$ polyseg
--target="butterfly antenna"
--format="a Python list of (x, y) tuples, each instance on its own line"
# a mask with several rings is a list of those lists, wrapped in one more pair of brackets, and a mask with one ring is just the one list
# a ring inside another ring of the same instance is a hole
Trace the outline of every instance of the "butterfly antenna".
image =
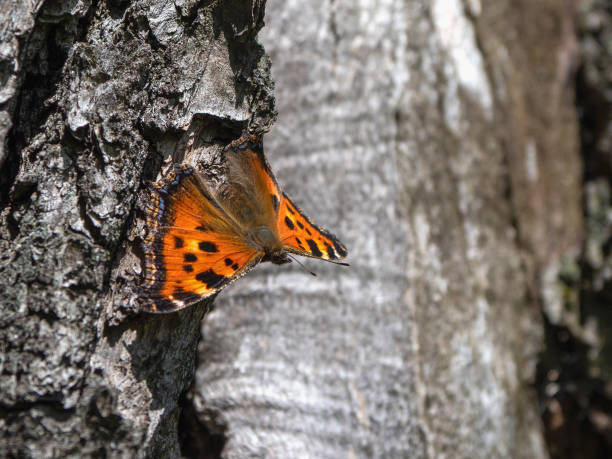
[(312, 275), (312, 276), (317, 277), (317, 274), (313, 272), (308, 270), (299, 260), (292, 256), (293, 255), (288, 254), (289, 258), (290, 258), (303, 268), (305, 271)]
[(349, 263), (337, 261), (324, 259), (320, 259), (323, 261), (329, 262), (337, 265), (346, 266), (352, 266)]

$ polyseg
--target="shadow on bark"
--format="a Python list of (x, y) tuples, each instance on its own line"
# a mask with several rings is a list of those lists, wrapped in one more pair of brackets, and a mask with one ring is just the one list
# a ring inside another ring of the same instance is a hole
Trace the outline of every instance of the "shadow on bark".
[(221, 454), (226, 442), (225, 433), (214, 433), (203, 423), (199, 420), (197, 411), (193, 403), (192, 394), (188, 393), (182, 399), (180, 403), (181, 411), (178, 424), (179, 440), (181, 448), (181, 453), (185, 458), (192, 459), (216, 459), (221, 457)]

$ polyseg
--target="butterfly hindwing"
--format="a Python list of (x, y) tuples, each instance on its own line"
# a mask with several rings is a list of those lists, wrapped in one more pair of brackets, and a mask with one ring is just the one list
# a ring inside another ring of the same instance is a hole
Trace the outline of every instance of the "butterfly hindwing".
[(153, 195), (147, 218), (149, 233), (145, 241), (146, 271), (144, 288), (147, 294), (144, 303), (145, 308), (153, 312), (168, 312), (180, 309), (214, 294), (245, 273), (259, 262), (263, 254), (259, 253), (246, 243), (239, 227), (223, 210), (190, 168), (181, 168), (172, 172), (163, 184), (159, 185)]
[(221, 234), (203, 233), (192, 230), (172, 229), (169, 234), (175, 240), (180, 239), (184, 244), (180, 247), (172, 246), (170, 250), (164, 250), (165, 281), (160, 293), (180, 308), (191, 304), (216, 293), (255, 266), (261, 258), (259, 254), (239, 240)]
[(287, 251), (301, 255), (333, 261), (343, 259), (347, 254), (347, 250), (337, 237), (330, 233), (326, 230), (315, 225), (291, 200), (284, 192), (283, 192), (278, 215), (277, 225), (280, 236)]

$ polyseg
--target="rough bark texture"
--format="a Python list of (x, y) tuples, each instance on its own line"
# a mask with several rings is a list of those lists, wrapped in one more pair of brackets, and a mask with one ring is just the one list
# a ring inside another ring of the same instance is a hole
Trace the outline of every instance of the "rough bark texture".
[(263, 42), (274, 63), (280, 119), (266, 140), (268, 155), (280, 182), (311, 217), (339, 235), (349, 248), (352, 268), (307, 262), (320, 276), (314, 280), (296, 266), (262, 265), (223, 293), (202, 325), (203, 340), (195, 357), (201, 319), (210, 303), (167, 316), (137, 315), (134, 287), (141, 271), (143, 181), (158, 178), (163, 164), (185, 160), (201, 168), (221, 160), (219, 148), (246, 128), (259, 132), (269, 127), (275, 117), (268, 58), (254, 37), (263, 24), (264, 0), (55, 1), (1, 3), (0, 13), (0, 452), (19, 457), (120, 456), (178, 457), (180, 401), (197, 375), (191, 398), (183, 412), (181, 427), (217, 433), (211, 442), (191, 432), (182, 453), (197, 456), (218, 452), (227, 457), (547, 457), (534, 395), (530, 387), (542, 334), (538, 304), (555, 281), (561, 255), (574, 251), (581, 237), (580, 166), (570, 87), (573, 54), (572, 9), (558, 2), (451, 0), (318, 1), (270, 0)]
[(262, 266), (218, 299), (216, 309), (204, 320), (194, 403), (202, 421), (225, 437), (224, 457), (547, 457), (534, 392), (530, 386), (541, 339), (539, 273), (558, 269), (558, 258), (579, 245), (582, 226), (577, 132), (571, 94), (573, 42), (571, 9), (557, 2), (473, 1), (389, 1), (379, 2), (269, 0), (262, 40), (272, 59), (279, 118), (266, 140), (267, 153), (280, 181), (306, 212), (338, 234), (349, 248), (351, 269), (307, 263), (320, 274), (314, 280), (295, 267)]
[(163, 158), (180, 149), (183, 127), (205, 122), (210, 144), (227, 142), (249, 124), (255, 130), (264, 128), (274, 117), (268, 61), (254, 37), (262, 22), (264, 11), (262, 1), (75, 1), (3, 2), (0, 6), (0, 105), (0, 178), (1, 206), (0, 237), (1, 364), (0, 385), (0, 449), (3, 455), (26, 457), (96, 456), (105, 457), (179, 457), (177, 430), (179, 400), (193, 379), (199, 324), (207, 306), (201, 305), (171, 316), (132, 315), (135, 308), (133, 288), (142, 262), (139, 240), (142, 230), (136, 204), (144, 180), (157, 177)]

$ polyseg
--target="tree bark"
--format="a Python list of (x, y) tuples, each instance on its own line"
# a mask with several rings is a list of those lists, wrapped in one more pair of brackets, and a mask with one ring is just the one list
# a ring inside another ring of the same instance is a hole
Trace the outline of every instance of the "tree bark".
[(169, 316), (135, 315), (137, 297), (134, 291), (143, 263), (140, 241), (143, 231), (138, 202), (145, 181), (157, 178), (164, 158), (181, 157), (185, 138), (199, 125), (205, 125), (210, 147), (225, 142), (247, 127), (260, 131), (273, 121), (274, 111), (268, 60), (254, 38), (262, 23), (264, 7), (262, 0), (214, 2), (142, 0), (134, 1), (69, 1), (5, 2), (0, 5), (0, 85), (0, 200), (0, 297), (2, 314), (0, 328), (0, 452), (10, 457), (180, 457), (177, 429), (179, 400), (193, 380), (200, 319), (210, 305), (203, 304)]
[(262, 40), (272, 59), (280, 119), (266, 138), (267, 154), (282, 186), (307, 213), (336, 233), (348, 246), (351, 269), (307, 262), (320, 276), (314, 280), (296, 267), (262, 266), (219, 297), (215, 311), (203, 322), (194, 400), (201, 421), (224, 437), (223, 457), (547, 457), (532, 379), (542, 336), (540, 313), (541, 290), (558, 270), (560, 257), (579, 248), (582, 224), (577, 128), (571, 90), (573, 53), (572, 9), (560, 2), (461, 1), (312, 2), (269, 0)]

